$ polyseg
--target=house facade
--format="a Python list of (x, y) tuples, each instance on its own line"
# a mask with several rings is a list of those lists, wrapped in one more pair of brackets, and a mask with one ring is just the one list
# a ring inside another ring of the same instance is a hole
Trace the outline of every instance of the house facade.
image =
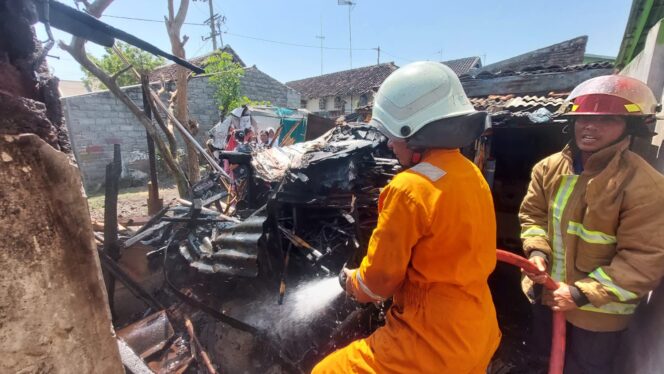
[(375, 90), (397, 67), (393, 62), (386, 63), (342, 71), (285, 83), (288, 86), (301, 94), (300, 107), (320, 115), (333, 118), (342, 115), (352, 113), (359, 107), (370, 105), (373, 101)]

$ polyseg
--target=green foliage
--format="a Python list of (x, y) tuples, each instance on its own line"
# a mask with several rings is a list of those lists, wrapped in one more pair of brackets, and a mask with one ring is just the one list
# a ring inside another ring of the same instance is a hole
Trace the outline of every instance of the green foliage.
[(234, 61), (231, 55), (225, 52), (217, 52), (208, 58), (206, 62), (205, 72), (210, 75), (209, 81), (215, 88), (215, 100), (217, 101), (218, 107), (224, 117), (233, 109), (245, 105), (269, 105), (269, 102), (261, 101), (262, 102), (254, 101), (240, 93), (240, 81), (244, 74), (244, 70), (242, 66)]
[[(117, 42), (117, 46), (132, 65), (141, 73), (151, 71), (165, 63), (165, 59), (159, 56), (156, 56), (125, 43)], [(88, 54), (88, 58), (108, 74), (112, 75), (123, 69), (125, 65), (113, 51), (112, 48), (105, 48), (106, 52), (100, 59)], [(130, 69), (117, 77), (117, 82), (120, 87), (141, 83)], [(88, 71), (82, 68), (85, 77), (83, 81), (86, 86), (92, 89), (102, 89), (106, 87), (93, 75)]]

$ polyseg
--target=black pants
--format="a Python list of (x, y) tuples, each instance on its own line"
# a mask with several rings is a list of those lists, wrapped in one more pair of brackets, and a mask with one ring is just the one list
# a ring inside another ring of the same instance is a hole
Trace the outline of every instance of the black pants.
[[(566, 336), (565, 374), (621, 374), (616, 371), (615, 358), (620, 351), (625, 331), (611, 332), (593, 332), (579, 328), (567, 323)], [(533, 305), (533, 312), (533, 346), (536, 354), (548, 356), (550, 351), (552, 319), (552, 313), (549, 307), (541, 305)]]

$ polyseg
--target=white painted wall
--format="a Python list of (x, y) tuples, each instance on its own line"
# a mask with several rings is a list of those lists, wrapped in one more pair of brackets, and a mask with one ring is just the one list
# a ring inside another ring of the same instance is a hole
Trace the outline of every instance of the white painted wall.
[[(319, 104), (321, 98), (315, 98), (307, 100), (306, 106), (302, 107), (312, 112), (329, 111), (336, 111), (340, 109), (335, 108), (334, 101), (334, 97), (327, 97), (327, 100), (325, 109), (320, 109)], [(345, 113), (352, 113), (359, 106), (359, 102), (360, 96), (354, 95), (352, 98), (352, 109), (351, 106), (351, 96), (349, 95), (342, 98), (345, 103), (345, 105), (343, 109)], [(373, 101), (373, 94), (368, 92), (368, 104), (371, 104)]]
[[(622, 75), (633, 77), (641, 80), (647, 84), (658, 98), (660, 103), (664, 103), (664, 22), (660, 21), (649, 30), (644, 48), (620, 73)], [(664, 139), (664, 118), (657, 121), (656, 130), (657, 134), (653, 139), (653, 144), (657, 146), (661, 146)], [(664, 116), (664, 110), (659, 116)]]

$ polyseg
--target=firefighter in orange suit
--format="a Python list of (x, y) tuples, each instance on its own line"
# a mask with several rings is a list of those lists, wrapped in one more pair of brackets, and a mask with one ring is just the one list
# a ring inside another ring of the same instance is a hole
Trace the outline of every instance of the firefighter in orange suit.
[[(624, 349), (624, 332), (640, 300), (658, 285), (664, 273), (664, 177), (639, 156), (629, 150), (632, 136), (650, 133), (645, 123), (654, 120), (657, 104), (655, 97), (649, 87), (636, 79), (617, 75), (595, 77), (582, 83), (570, 93), (567, 116), (572, 120), (575, 138), (564, 150), (539, 162), (533, 169), (531, 182), (520, 212), (524, 250), (532, 262), (542, 270), (547, 270), (560, 286), (554, 293), (544, 292), (542, 302), (555, 311), (564, 311), (568, 322), (565, 374), (626, 372), (615, 366), (621, 364), (614, 359)], [(536, 327), (548, 324), (545, 308), (534, 306)], [(528, 295), (533, 296), (532, 282), (526, 277), (523, 284)], [(542, 282), (541, 277), (527, 274), (534, 282)]]
[(496, 263), (496, 225), (491, 192), (479, 170), (461, 154), (459, 148), (473, 142), (489, 125), (487, 113), (474, 111), (456, 75), (445, 65), (434, 62), (416, 62), (400, 68), (388, 77), (377, 92), (371, 120), (389, 140), (389, 144), (402, 165), (410, 168), (397, 175), (382, 191), (379, 201), (379, 219), (369, 244), (368, 251), (359, 268), (347, 272), (346, 291), (361, 302), (378, 302), (393, 296), (393, 303), (387, 314), (386, 324), (367, 338), (356, 341), (326, 357), (313, 369), (313, 373), (484, 373), (501, 337), (487, 280)]

